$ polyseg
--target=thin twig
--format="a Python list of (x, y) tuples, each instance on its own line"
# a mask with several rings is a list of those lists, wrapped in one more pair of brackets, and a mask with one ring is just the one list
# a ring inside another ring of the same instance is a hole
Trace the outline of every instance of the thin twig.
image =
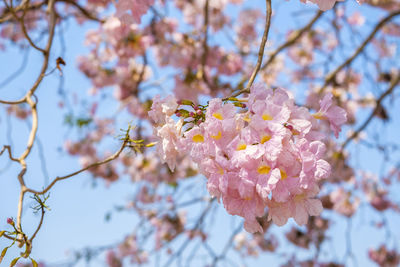
[(316, 22), (322, 17), (323, 11), (318, 11), (308, 24), (303, 27), (302, 29), (298, 30), (290, 35), (288, 40), (277, 48), (270, 56), (266, 63), (263, 65), (261, 69), (264, 70), (273, 62), (277, 55), (287, 48), (293, 45), (298, 41), (300, 37), (302, 37), (304, 33), (309, 31)]
[(14, 158), (12, 155), (11, 147), (8, 145), (4, 145), (2, 150), (0, 152), (0, 157), (3, 154), (5, 150), (7, 150), (9, 155), (9, 157), (12, 161), (19, 162), (18, 159)]
[(378, 31), (384, 26), (393, 18), (399, 15), (400, 15), (400, 10), (397, 10), (390, 13), (377, 24), (369, 35), (347, 60), (345, 61), (333, 71), (326, 76), (324, 83), (320, 89), (319, 88), (319, 93), (322, 93), (324, 90), (329, 84), (333, 82), (337, 74), (345, 67), (350, 65), (357, 56), (361, 54), (361, 53), (364, 49), (370, 42), (375, 36)]
[(374, 109), (369, 116), (365, 121), (352, 135), (348, 137), (344, 143), (342, 145), (341, 150), (342, 150), (355, 138), (360, 134), (360, 132), (364, 130), (372, 120), (375, 115), (376, 115), (377, 111), (381, 108), (382, 102), (386, 96), (390, 95), (393, 91), (395, 87), (399, 84), (400, 80), (400, 74), (397, 74), (397, 77), (393, 79), (389, 88), (376, 100), (376, 104)]
[[(248, 93), (261, 67), (263, 59), (265, 47), (266, 43), (268, 39), (268, 35), (270, 27), (272, 11), (271, 4), (271, 0), (266, 0), (266, 20), (262, 41), (259, 48), (258, 57), (256, 65), (245, 88), (237, 92), (232, 94), (230, 97), (235, 97), (239, 95), (244, 93)], [(226, 100), (228, 98), (226, 98), (222, 100)]]
[(81, 169), (70, 174), (63, 176), (56, 177), (44, 190), (40, 191), (35, 190), (28, 188), (26, 188), (26, 192), (28, 192), (39, 195), (42, 195), (46, 193), (59, 181), (64, 180), (77, 175), (91, 168), (96, 167), (109, 162), (119, 157), (119, 156), (124, 149), (127, 145), (128, 144), (128, 140), (124, 140), (124, 141), (119, 150), (109, 157), (101, 161), (88, 165), (88, 166)]
[(270, 27), (272, 11), (271, 4), (271, 0), (266, 0), (266, 14), (266, 22), (263, 35), (261, 44), (259, 49), (257, 63), (255, 68), (247, 84), (246, 88), (248, 91), (252, 85), (260, 69), (262, 64), (265, 47), (268, 37), (268, 35)]
[(36, 229), (34, 233), (29, 240), (31, 242), (32, 242), (34, 238), (35, 238), (41, 227), (43, 223), (45, 212), (44, 208), (45, 207), (41, 206), (41, 216), (38, 227)]

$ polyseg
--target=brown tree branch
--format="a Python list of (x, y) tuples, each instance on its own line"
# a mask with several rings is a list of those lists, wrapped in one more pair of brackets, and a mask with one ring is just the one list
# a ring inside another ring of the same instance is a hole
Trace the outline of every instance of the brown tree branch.
[(377, 24), (376, 25), (372, 31), (368, 36), (362, 43), (354, 52), (350, 57), (339, 66), (336, 69), (326, 76), (324, 83), (320, 89), (319, 88), (319, 93), (322, 93), (327, 86), (334, 81), (334, 80), (336, 76), (344, 67), (349, 66), (358, 55), (359, 55), (375, 36), (378, 31), (388, 22), (393, 18), (399, 15), (400, 15), (400, 10), (395, 10), (385, 17)]
[(44, 208), (45, 207), (41, 206), (41, 217), (38, 225), (34, 233), (29, 240), (31, 242), (32, 242), (34, 238), (35, 238), (41, 227), (43, 223), (45, 212)]
[(391, 83), (388, 89), (376, 100), (376, 104), (374, 109), (369, 116), (365, 121), (352, 135), (348, 137), (342, 145), (341, 150), (343, 150), (350, 142), (351, 141), (357, 137), (360, 133), (362, 131), (367, 127), (381, 107), (383, 101), (385, 97), (391, 94), (395, 88), (400, 82), (400, 74), (397, 74), (397, 77), (394, 78)]
[(273, 62), (277, 55), (287, 48), (295, 44), (304, 33), (309, 31), (312, 27), (322, 16), (324, 12), (319, 10), (308, 24), (303, 27), (302, 29), (298, 30), (290, 36), (288, 40), (277, 48), (270, 56), (267, 62), (263, 65), (261, 69), (263, 70), (267, 69), (269, 65)]
[(8, 5), (7, 0), (3, 0), (7, 8), (11, 13), (15, 20), (19, 22), (21, 29), (25, 37), (28, 41), (31, 46), (44, 54), (45, 52), (45, 50), (39, 47), (33, 42), (28, 33), (25, 24), (24, 19), (29, 3), (28, 1), (24, 1), (19, 7), (21, 7), (22, 11), (22, 15), (20, 18), (17, 14), (12, 5), (12, 0), (10, 1), (10, 5)]
[(125, 139), (119, 150), (109, 157), (103, 160), (89, 165), (79, 170), (67, 175), (63, 176), (56, 177), (46, 188), (41, 191), (34, 190), (26, 187), (25, 191), (28, 192), (39, 195), (42, 195), (46, 193), (59, 181), (64, 180), (77, 175), (91, 168), (96, 167), (109, 162), (119, 157), (119, 156), (127, 145), (128, 145), (129, 141)]
[[(244, 93), (248, 93), (261, 67), (263, 59), (265, 47), (266, 43), (268, 39), (268, 35), (270, 27), (272, 12), (271, 4), (271, 0), (266, 0), (266, 20), (262, 41), (259, 48), (258, 57), (256, 65), (247, 84), (245, 88), (237, 92), (232, 94), (230, 97), (235, 97), (239, 95)], [(226, 98), (222, 100), (226, 100), (228, 98)]]

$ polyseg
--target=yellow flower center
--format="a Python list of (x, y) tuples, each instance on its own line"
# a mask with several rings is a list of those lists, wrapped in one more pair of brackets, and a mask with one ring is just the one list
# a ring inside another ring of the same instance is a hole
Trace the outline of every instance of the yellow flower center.
[(298, 202), (303, 200), (306, 196), (303, 192), (302, 194), (296, 195), (294, 198), (295, 201)]
[(264, 175), (262, 174), (267, 174), (269, 173), (271, 169), (270, 167), (266, 165), (263, 165), (259, 167), (257, 171), (258, 173)]
[(237, 151), (241, 150), (245, 150), (247, 146), (246, 144), (240, 144), (238, 145), (236, 150), (239, 150)]
[(216, 136), (210, 136), (214, 139), (219, 140), (221, 137), (222, 135), (220, 130)]
[(315, 119), (324, 120), (326, 120), (327, 119), (325, 115), (324, 117), (324, 115), (320, 113), (316, 113), (312, 115)]
[(287, 178), (287, 174), (284, 170), (280, 170), (281, 178), (281, 180), (285, 180)]
[(266, 120), (271, 120), (274, 118), (268, 114), (263, 114), (262, 116), (263, 120), (268, 121)]
[(204, 142), (204, 138), (203, 135), (199, 134), (195, 135), (192, 137), (193, 142), (200, 143), (200, 142)]
[(221, 113), (213, 113), (213, 117), (217, 118), (215, 119), (223, 120), (223, 117)]
[(267, 135), (266, 135), (262, 137), (261, 140), (261, 144), (263, 144), (271, 139), (271, 136)]
[(248, 114), (244, 117), (243, 116), (243, 120), (247, 122), (250, 122), (251, 120), (251, 119)]

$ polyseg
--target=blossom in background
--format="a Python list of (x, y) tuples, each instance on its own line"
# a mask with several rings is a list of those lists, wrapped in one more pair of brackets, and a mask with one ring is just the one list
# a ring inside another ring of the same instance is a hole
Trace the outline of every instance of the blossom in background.
[[(154, 4), (154, 0), (119, 0), (116, 4), (116, 16), (122, 21), (127, 24), (130, 24), (135, 23), (140, 24), (141, 18), (141, 16), (145, 14), (150, 7), (150, 6)], [(131, 15), (127, 11), (131, 11)]]
[(333, 95), (332, 94), (328, 94), (324, 96), (324, 97), (320, 102), (320, 109), (317, 113), (313, 115), (315, 118), (324, 120), (325, 119), (329, 121), (331, 129), (332, 129), (334, 133), (336, 138), (338, 138), (339, 133), (341, 130), (341, 125), (343, 125), (347, 120), (347, 116), (345, 110), (339, 107), (332, 104), (332, 99)]

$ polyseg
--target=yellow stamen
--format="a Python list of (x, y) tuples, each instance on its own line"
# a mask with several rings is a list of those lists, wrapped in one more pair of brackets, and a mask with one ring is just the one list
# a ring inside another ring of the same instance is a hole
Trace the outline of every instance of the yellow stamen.
[(280, 170), (281, 178), (281, 180), (285, 180), (287, 178), (287, 174), (284, 170)]
[(271, 136), (267, 135), (266, 135), (262, 137), (261, 140), (261, 144), (263, 144), (271, 139)]
[(296, 195), (295, 194), (294, 200), (297, 202), (302, 201), (306, 196), (303, 192), (302, 194)]
[(222, 135), (220, 130), (216, 136), (210, 136), (214, 139), (219, 140), (221, 137)]
[(204, 138), (203, 135), (199, 134), (195, 135), (192, 137), (193, 142), (199, 143), (200, 142), (204, 142)]
[(320, 113), (316, 113), (312, 115), (315, 119), (324, 120), (326, 120), (327, 119), (325, 115), (324, 117), (324, 115)]
[(270, 172), (271, 168), (269, 166), (263, 165), (259, 167), (257, 171), (259, 174), (268, 174)]
[(265, 121), (270, 120), (271, 120), (274, 118), (268, 114), (263, 114), (265, 115), (262, 115), (263, 120), (267, 120)]
[(245, 150), (247, 146), (246, 144), (240, 144), (238, 145), (236, 150), (239, 150), (237, 151), (241, 150)]
[(249, 196), (248, 196), (243, 199), (247, 201), (249, 201), (253, 199)]
[(334, 96), (339, 98), (342, 94), (342, 92), (340, 90), (334, 89), (333, 88), (332, 93)]
[(244, 117), (243, 116), (243, 120), (247, 122), (250, 122), (251, 120), (251, 119), (248, 114)]
[(223, 120), (223, 117), (221, 113), (213, 113), (213, 117), (217, 118), (215, 119)]

